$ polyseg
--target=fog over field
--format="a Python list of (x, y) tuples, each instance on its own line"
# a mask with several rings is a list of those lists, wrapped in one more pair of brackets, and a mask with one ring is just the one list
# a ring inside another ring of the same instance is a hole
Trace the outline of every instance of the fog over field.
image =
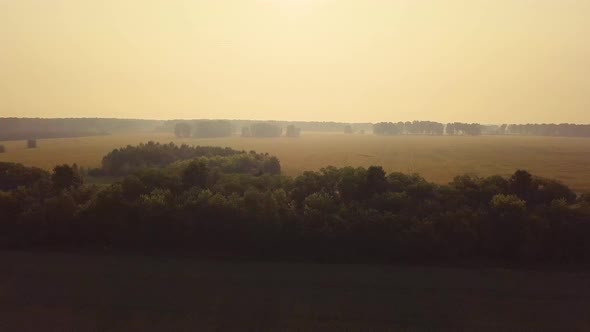
[(590, 331), (590, 0), (0, 0), (0, 331), (488, 331)]

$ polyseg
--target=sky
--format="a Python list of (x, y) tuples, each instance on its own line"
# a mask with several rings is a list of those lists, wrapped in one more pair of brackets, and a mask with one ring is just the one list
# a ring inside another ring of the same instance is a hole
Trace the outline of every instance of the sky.
[(0, 117), (101, 117), (167, 119), (190, 119), (201, 118), (367, 122), (421, 120), (493, 123), (562, 122), (590, 123), (590, 0), (411, 0), (44, 0), (0, 0)]

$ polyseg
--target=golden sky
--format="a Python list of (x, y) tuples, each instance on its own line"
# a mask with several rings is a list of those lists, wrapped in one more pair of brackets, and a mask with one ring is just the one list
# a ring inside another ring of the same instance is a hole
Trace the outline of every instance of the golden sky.
[(166, 119), (173, 118), (221, 118), (337, 121), (361, 122), (412, 120), (463, 121), (489, 123), (514, 122), (567, 122), (590, 123), (590, 1), (582, 0), (279, 0), (0, 0), (0, 116), (45, 117), (109, 117)]

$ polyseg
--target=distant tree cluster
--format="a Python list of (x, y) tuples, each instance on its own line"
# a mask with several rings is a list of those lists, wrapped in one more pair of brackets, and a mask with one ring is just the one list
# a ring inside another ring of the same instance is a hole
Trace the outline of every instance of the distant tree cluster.
[[(267, 122), (278, 126), (282, 128), (287, 128), (290, 124), (306, 132), (335, 132), (342, 133), (344, 127), (351, 124), (347, 123), (337, 122), (328, 122), (306, 121), (269, 121)], [(249, 127), (253, 124), (259, 122), (254, 120), (229, 120), (234, 126), (238, 128)], [(369, 123), (354, 123), (353, 126), (356, 130), (371, 130), (373, 124)]]
[(286, 129), (286, 134), (284, 134), (288, 137), (292, 137), (293, 138), (295, 137), (299, 137), (301, 132), (301, 128), (299, 128), (293, 125), (288, 125)]
[[(150, 132), (158, 131), (173, 132), (180, 137), (222, 137), (232, 135), (235, 128), (247, 128), (259, 122), (250, 120), (190, 120), (184, 121), (172, 120), (168, 121), (150, 120), (94, 118), (77, 118), (55, 119), (31, 118), (0, 118), (0, 141), (13, 140), (25, 140), (32, 137), (40, 139), (47, 138), (60, 138), (105, 135), (121, 133)], [(398, 128), (392, 128), (392, 123), (360, 123), (348, 124), (340, 122), (273, 121), (267, 123), (282, 128), (292, 125), (304, 131), (342, 132), (344, 128), (351, 127), (346, 132), (354, 131), (358, 132), (371, 130), (375, 126), (380, 127), (378, 135), (400, 135), (404, 134), (421, 135), (443, 135), (445, 131), (440, 129), (440, 123), (428, 121), (398, 122), (394, 123)], [(481, 125), (481, 134), (492, 135), (525, 135), (579, 137), (590, 137), (590, 125), (561, 123), (563, 124), (537, 124)], [(477, 130), (470, 124), (461, 124), (472, 127), (465, 130), (451, 128), (456, 135), (478, 135)], [(182, 125), (177, 128), (178, 123), (184, 123), (189, 126)]]
[(344, 134), (352, 134), (354, 133), (353, 129), (351, 125), (346, 125), (344, 128)]
[(373, 132), (375, 135), (388, 136), (393, 136), (405, 134), (405, 126), (404, 122), (393, 123), (391, 122), (383, 122), (379, 123), (376, 123), (373, 127)]
[(233, 135), (233, 126), (231, 122), (223, 120), (206, 120), (202, 121), (195, 122), (194, 132), (193, 137), (203, 138), (226, 137)]
[(37, 140), (35, 139), (28, 139), (27, 142), (27, 148), (31, 149), (36, 148), (37, 148)]
[(484, 134), (489, 135), (524, 135), (547, 136), (584, 137), (590, 137), (590, 125), (564, 124), (534, 124), (518, 125), (514, 124), (490, 125), (483, 125), (476, 123), (465, 123), (457, 122), (445, 124), (446, 126), (441, 123), (426, 121), (415, 121), (411, 122), (384, 122), (373, 124), (373, 133), (377, 135), (391, 136), (408, 134), (429, 135), (442, 135), (444, 134), (452, 136), (456, 135), (477, 136)]
[(190, 124), (186, 122), (176, 123), (174, 130), (176, 137), (181, 138), (186, 138), (190, 137), (192, 132), (192, 128)]
[(115, 176), (127, 175), (144, 168), (162, 168), (178, 161), (193, 159), (201, 157), (226, 157), (247, 154), (243, 151), (239, 151), (228, 148), (215, 147), (189, 146), (185, 144), (180, 145), (176, 145), (172, 143), (166, 144), (162, 144), (154, 142), (149, 142), (146, 144), (141, 144), (137, 146), (128, 146), (124, 148), (114, 150), (102, 158), (102, 166), (101, 173), (106, 175)]
[(376, 123), (373, 127), (373, 133), (377, 135), (390, 136), (409, 134), (414, 135), (444, 135), (444, 124), (430, 121), (414, 121), (412, 122), (396, 122), (398, 123), (386, 122)]
[(281, 167), (278, 158), (265, 154), (259, 154), (252, 151), (249, 153), (243, 153), (226, 156), (214, 156), (202, 157), (178, 161), (169, 165), (168, 170), (172, 173), (177, 174), (187, 167), (191, 164), (196, 162), (210, 170), (220, 173), (245, 174), (258, 175), (266, 174), (277, 175), (281, 173)]
[(203, 253), (221, 252), (260, 257), (290, 258), (329, 261), (397, 261), (430, 262), (466, 259), (541, 262), (590, 262), (590, 197), (577, 194), (559, 182), (534, 176), (521, 169), (508, 178), (497, 176), (487, 177), (459, 176), (447, 185), (432, 184), (419, 176), (385, 172), (379, 165), (366, 168), (328, 167), (316, 172), (308, 171), (295, 178), (280, 175), (280, 164), (277, 158), (255, 152), (243, 153), (211, 147), (176, 147), (168, 145), (143, 144), (139, 150), (124, 148), (109, 155), (130, 159), (121, 164), (137, 164), (137, 154), (144, 155), (143, 160), (171, 160), (170, 154), (196, 156), (190, 159), (156, 163), (165, 167), (149, 168), (150, 162), (108, 185), (98, 186), (85, 184), (76, 166), (60, 165), (52, 173), (14, 163), (0, 163), (0, 248), (51, 246), (78, 248), (87, 247), (151, 250), (178, 249)]
[(528, 124), (520, 125), (518, 124), (504, 125), (506, 127), (505, 133), (511, 135), (524, 135), (547, 136), (579, 137), (590, 137), (590, 125), (565, 124)]
[(125, 132), (139, 132), (152, 131), (158, 126), (165, 121), (149, 120), (119, 119), (95, 118), (70, 118), (54, 119), (32, 118), (0, 118), (0, 141), (9, 140), (25, 140), (32, 137), (40, 139), (45, 138), (62, 138), (104, 135)]
[(481, 134), (486, 135), (506, 135), (507, 125), (505, 124), (502, 125), (482, 125), (481, 128)]
[(445, 126), (446, 134), (451, 136), (456, 135), (478, 136), (482, 134), (482, 130), (483, 128), (481, 124), (475, 123), (465, 123), (453, 122), (455, 123), (450, 123)]
[(4, 145), (0, 145), (0, 153), (5, 153), (6, 151), (6, 149)]
[(282, 134), (282, 129), (280, 126), (270, 123), (259, 122), (261, 123), (255, 123), (247, 127), (242, 128), (242, 137), (257, 137), (261, 138), (266, 137), (280, 137)]

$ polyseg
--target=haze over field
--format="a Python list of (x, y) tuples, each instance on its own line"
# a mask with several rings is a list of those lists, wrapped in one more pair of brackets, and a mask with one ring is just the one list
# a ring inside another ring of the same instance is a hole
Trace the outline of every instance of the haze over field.
[(148, 1), (9, 0), (0, 2), (0, 116), (39, 117), (210, 118), (226, 118), (370, 122), (424, 119), (438, 121), (459, 121), (491, 123), (550, 122), (590, 123), (590, 85), (585, 83), (590, 74), (590, 43), (585, 37), (590, 30), (590, 2), (570, 0), (558, 1), (485, 1), (481, 0), (421, 1), (256, 0)]

